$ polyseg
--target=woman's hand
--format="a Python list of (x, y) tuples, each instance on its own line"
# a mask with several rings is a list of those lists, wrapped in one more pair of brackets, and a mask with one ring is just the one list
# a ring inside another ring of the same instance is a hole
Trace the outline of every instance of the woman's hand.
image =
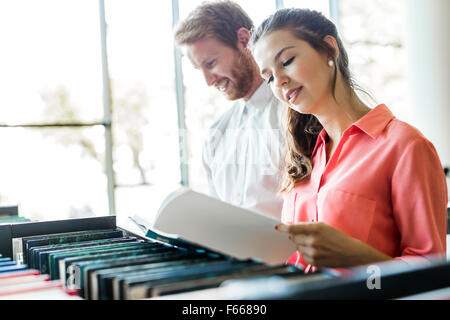
[(289, 238), (295, 243), (298, 250), (302, 253), (302, 257), (304, 261), (313, 266), (320, 267), (329, 267), (333, 268), (342, 267), (348, 267), (384, 261), (393, 259), (370, 246), (356, 239), (349, 236), (340, 230), (324, 223), (318, 222), (304, 223), (288, 224), (280, 224), (275, 227), (278, 231), (290, 234)]

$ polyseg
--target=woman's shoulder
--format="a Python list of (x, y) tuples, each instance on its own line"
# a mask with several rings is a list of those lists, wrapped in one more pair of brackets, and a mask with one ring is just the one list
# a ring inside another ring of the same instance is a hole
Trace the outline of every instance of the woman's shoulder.
[(391, 147), (385, 148), (402, 158), (407, 154), (416, 158), (430, 159), (430, 157), (434, 159), (439, 159), (436, 149), (432, 142), (426, 138), (424, 134), (418, 129), (412, 125), (404, 121), (395, 118), (387, 125), (385, 132), (386, 139), (390, 141)]
[(394, 141), (399, 142), (403, 145), (411, 143), (422, 143), (427, 144), (431, 143), (418, 128), (404, 121), (400, 120), (394, 117), (386, 127), (385, 133), (385, 137), (391, 140), (396, 140)]

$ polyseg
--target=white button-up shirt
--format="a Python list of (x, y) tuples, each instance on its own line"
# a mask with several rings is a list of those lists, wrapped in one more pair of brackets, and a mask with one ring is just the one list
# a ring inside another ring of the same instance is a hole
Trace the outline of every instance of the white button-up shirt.
[(269, 215), (279, 220), (281, 219), (282, 198), (279, 193), (281, 180), (281, 155), (284, 144), (284, 131), (282, 127), (282, 122), (286, 108), (274, 96), (268, 85), (264, 82), (255, 92), (248, 101), (240, 99), (212, 125), (205, 143), (203, 151), (203, 162), (206, 170), (211, 195), (232, 204)]

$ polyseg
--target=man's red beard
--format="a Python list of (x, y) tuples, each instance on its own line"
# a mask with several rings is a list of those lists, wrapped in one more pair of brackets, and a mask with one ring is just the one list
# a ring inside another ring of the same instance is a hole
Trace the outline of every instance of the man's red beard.
[(253, 62), (250, 57), (249, 57), (238, 51), (238, 55), (233, 66), (231, 73), (233, 78), (233, 82), (231, 83), (233, 86), (229, 92), (225, 94), (229, 100), (235, 100), (240, 99), (248, 95), (253, 86), (254, 76)]

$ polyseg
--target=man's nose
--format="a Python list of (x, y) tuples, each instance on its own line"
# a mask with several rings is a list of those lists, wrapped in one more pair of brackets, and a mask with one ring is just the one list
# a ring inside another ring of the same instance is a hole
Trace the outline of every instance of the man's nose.
[(203, 70), (203, 75), (206, 82), (208, 86), (209, 86), (213, 85), (216, 81), (217, 77), (211, 72), (208, 70)]

